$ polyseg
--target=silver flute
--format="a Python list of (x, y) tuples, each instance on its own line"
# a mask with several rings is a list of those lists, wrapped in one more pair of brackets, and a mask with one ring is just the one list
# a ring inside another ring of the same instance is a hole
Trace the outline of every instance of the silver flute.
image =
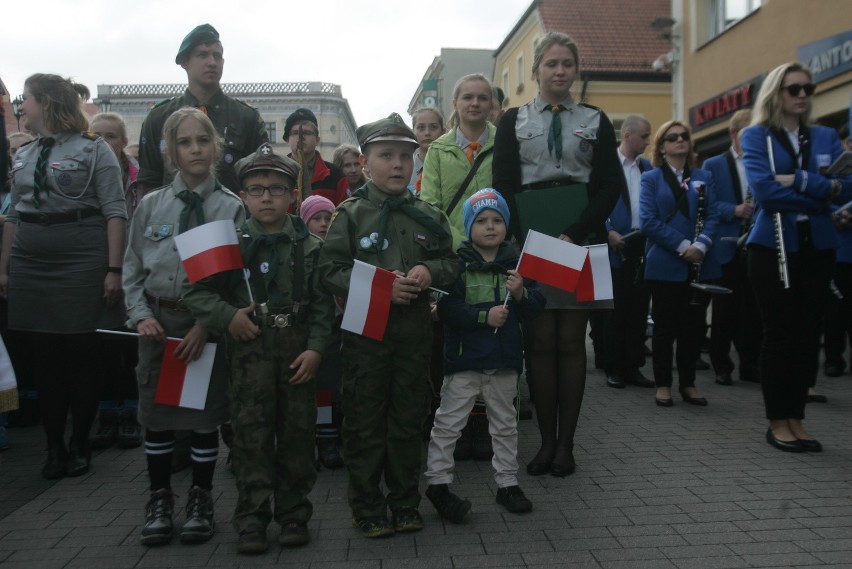
[[(784, 289), (790, 289), (790, 284), (788, 262), (783, 232), (782, 217), (780, 212), (773, 213), (774, 233), (777, 251), (777, 261), (780, 280), (783, 284)], [(769, 162), (772, 174), (776, 175), (774, 156), (771, 135), (767, 135), (766, 139)]]

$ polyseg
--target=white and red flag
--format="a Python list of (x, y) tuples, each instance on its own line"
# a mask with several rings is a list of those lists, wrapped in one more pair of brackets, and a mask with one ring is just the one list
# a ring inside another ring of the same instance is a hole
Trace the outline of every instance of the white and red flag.
[(393, 284), (397, 276), (393, 273), (355, 259), (352, 271), (346, 306), (341, 325), (342, 329), (380, 341), (383, 339), (391, 306), (391, 293)]
[(169, 338), (166, 342), (155, 398), (155, 402), (161, 404), (201, 410), (205, 407), (217, 345), (213, 343), (206, 343), (200, 358), (188, 364), (174, 356), (174, 352), (182, 339)]
[(187, 275), (188, 280), (192, 283), (217, 273), (233, 269), (240, 269), (244, 268), (238, 237), (233, 222), (229, 220), (220, 220), (207, 223), (175, 236), (174, 240)]
[(518, 273), (525, 277), (571, 292), (575, 291), (588, 253), (586, 248), (529, 229), (517, 268)]
[(587, 245), (588, 255), (580, 276), (576, 291), (576, 297), (578, 301), (584, 302), (588, 301), (609, 300), (613, 299), (613, 287), (608, 248), (607, 244)]

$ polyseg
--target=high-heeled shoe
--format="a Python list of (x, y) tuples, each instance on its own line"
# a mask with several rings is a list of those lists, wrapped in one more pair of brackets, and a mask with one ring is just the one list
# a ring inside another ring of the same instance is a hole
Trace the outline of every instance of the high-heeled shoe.
[(556, 477), (564, 477), (574, 473), (576, 466), (573, 454), (573, 445), (568, 446), (561, 446), (557, 448), (553, 459), (550, 466), (550, 474)]
[(551, 466), (555, 452), (555, 449), (551, 450), (542, 448), (532, 460), (527, 465), (526, 469), (528, 474), (532, 476), (541, 476), (551, 471)]
[(680, 391), (683, 401), (694, 405), (701, 406), (707, 406), (708, 402), (706, 398), (702, 397), (693, 397), (688, 395), (686, 391)]

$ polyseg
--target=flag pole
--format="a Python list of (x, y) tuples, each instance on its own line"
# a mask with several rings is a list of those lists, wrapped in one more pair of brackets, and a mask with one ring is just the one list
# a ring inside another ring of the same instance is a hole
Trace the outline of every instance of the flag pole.
[[(523, 247), (519, 256), (518, 262), (516, 266), (515, 271), (516, 273), (520, 266), (522, 258), (524, 254), (524, 250)], [(507, 307), (510, 295), (507, 288), (507, 294), (503, 304), (503, 308)], [(494, 334), (497, 334), (499, 328), (494, 328)], [(529, 232), (532, 231), (528, 229), (527, 238), (529, 237)], [(525, 246), (526, 244), (526, 238), (525, 240)]]
[[(96, 329), (95, 332), (98, 333), (117, 335), (123, 336), (134, 337), (140, 337), (142, 334), (132, 332), (128, 332), (115, 330), (103, 329)], [(181, 341), (185, 338), (172, 337), (168, 337), (165, 339), (170, 340)]]

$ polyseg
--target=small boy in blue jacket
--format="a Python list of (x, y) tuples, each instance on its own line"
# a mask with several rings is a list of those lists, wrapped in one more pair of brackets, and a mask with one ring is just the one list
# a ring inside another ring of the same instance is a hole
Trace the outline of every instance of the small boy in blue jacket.
[(498, 488), (497, 503), (514, 513), (529, 512), (533, 506), (517, 484), (517, 417), (514, 401), (518, 391), (518, 377), (523, 368), (523, 341), (520, 321), (532, 320), (543, 310), (545, 302), (535, 282), (525, 280), (515, 271), (518, 261), (518, 250), (506, 240), (509, 215), (507, 203), (500, 193), (492, 189), (483, 189), (472, 195), (463, 205), (463, 219), (468, 239), (459, 246), (460, 273), (449, 294), (438, 302), (438, 314), (445, 327), (444, 362), (445, 375), (441, 393), (441, 403), (436, 413), (428, 450), (426, 477), (429, 483), (426, 495), (443, 518), (455, 523), (461, 523), (471, 508), (470, 502), (453, 494), (447, 486), (453, 481), (453, 450), (477, 397), (485, 400), (494, 451), (492, 463)]

